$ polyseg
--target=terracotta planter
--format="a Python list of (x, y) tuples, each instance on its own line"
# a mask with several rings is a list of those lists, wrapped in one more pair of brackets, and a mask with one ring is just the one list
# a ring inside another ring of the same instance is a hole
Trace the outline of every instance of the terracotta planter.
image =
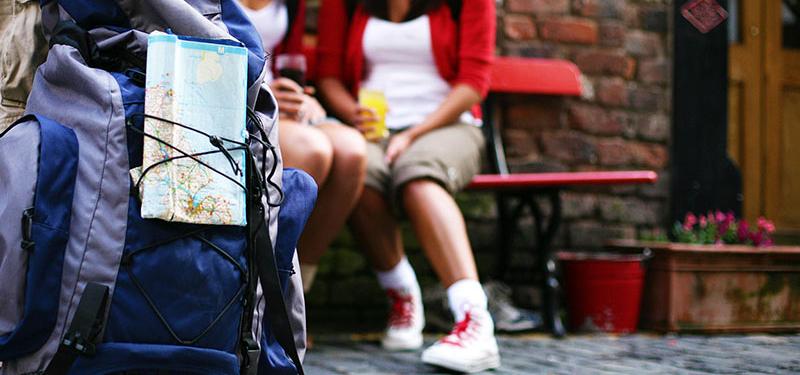
[(692, 245), (673, 243), (654, 243), (634, 241), (613, 241), (607, 245), (616, 250), (640, 251), (644, 248), (650, 248), (654, 255), (647, 265), (640, 323), (642, 328), (660, 331), (710, 332), (761, 332), (800, 331), (800, 247), (786, 247), (778, 246), (766, 248), (732, 245)]

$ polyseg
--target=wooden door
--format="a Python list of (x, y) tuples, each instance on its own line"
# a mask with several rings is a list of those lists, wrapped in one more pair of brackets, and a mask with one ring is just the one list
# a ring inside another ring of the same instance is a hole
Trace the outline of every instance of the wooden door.
[(800, 244), (800, 0), (731, 0), (729, 6), (731, 11), (729, 80), (729, 154), (742, 168), (744, 202), (743, 207), (745, 216), (751, 221), (762, 215), (774, 220), (779, 231), (778, 240)]
[(782, 237), (800, 243), (800, 0), (784, 0), (782, 1), (769, 1), (766, 10), (767, 25), (765, 45), (765, 116), (766, 120), (765, 179), (765, 215), (775, 221)]
[(761, 159), (762, 151), (763, 96), (763, 61), (764, 39), (762, 33), (765, 13), (762, 1), (738, 0), (729, 0), (729, 7), (729, 91), (728, 151), (731, 158), (741, 169), (743, 181), (743, 214), (749, 218), (758, 216), (762, 209), (762, 175), (763, 163)]

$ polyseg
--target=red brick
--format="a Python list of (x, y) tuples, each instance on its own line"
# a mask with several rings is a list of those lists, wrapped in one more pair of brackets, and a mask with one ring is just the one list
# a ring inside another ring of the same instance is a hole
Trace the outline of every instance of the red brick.
[(573, 128), (585, 131), (592, 134), (605, 135), (618, 135), (622, 133), (626, 119), (618, 114), (610, 113), (606, 110), (600, 107), (592, 105), (575, 103), (570, 107), (569, 116), (569, 123)]
[(542, 39), (559, 42), (583, 44), (596, 44), (599, 36), (598, 27), (596, 22), (588, 19), (568, 18), (550, 18), (540, 22), (539, 33)]
[(670, 63), (668, 59), (662, 58), (657, 58), (655, 59), (645, 60), (640, 63), (638, 75), (638, 79), (643, 82), (646, 83), (665, 84), (669, 82), (670, 78)]
[(602, 218), (609, 221), (639, 224), (657, 224), (661, 222), (663, 209), (662, 205), (655, 202), (648, 202), (635, 198), (610, 197), (598, 200)]
[(637, 128), (637, 133), (639, 137), (645, 140), (659, 142), (663, 142), (669, 139), (671, 128), (668, 116), (661, 114), (657, 114), (653, 115), (647, 115), (640, 117), (638, 121), (635, 122), (635, 128)]
[(626, 25), (630, 28), (640, 28), (639, 9), (640, 8), (636, 5), (628, 3), (623, 9), (622, 12), (622, 19)]
[(629, 79), (632, 78), (635, 72), (636, 61), (619, 51), (598, 50), (580, 51), (575, 59), (575, 62), (584, 74), (599, 74), (619, 76)]
[(541, 100), (520, 100), (507, 104), (503, 124), (505, 127), (537, 130), (558, 128), (561, 123), (561, 102), (550, 98), (535, 98)]
[(600, 21), (599, 28), (599, 41), (600, 45), (611, 47), (622, 47), (625, 41), (625, 37), (628, 29), (622, 22), (614, 20)]
[(506, 154), (510, 158), (522, 158), (529, 161), (539, 159), (539, 153), (536, 135), (535, 133), (525, 129), (517, 129), (509, 128), (503, 130), (503, 136)]
[(561, 15), (569, 13), (569, 0), (507, 0), (507, 9), (512, 12), (530, 13), (537, 16), (550, 15)]
[(568, 228), (566, 231), (569, 237), (569, 247), (579, 249), (593, 248), (598, 249), (602, 248), (609, 239), (636, 239), (636, 228), (632, 225), (611, 224), (594, 220), (582, 220), (566, 224)]
[(662, 33), (666, 33), (668, 30), (668, 11), (664, 5), (659, 5), (655, 6), (648, 6), (640, 8), (638, 12), (640, 27), (647, 31), (652, 31)]
[(628, 145), (634, 162), (638, 165), (659, 170), (667, 166), (668, 160), (668, 151), (666, 146), (660, 144), (646, 143), (632, 143)]
[(629, 90), (629, 104), (631, 108), (648, 112), (653, 112), (667, 107), (664, 89), (656, 87), (637, 86), (639, 87), (634, 87)]
[(594, 146), (591, 141), (586, 135), (572, 131), (550, 131), (542, 134), (541, 138), (541, 142), (544, 154), (567, 162), (595, 164), (597, 157)]
[(611, 106), (624, 107), (628, 106), (629, 102), (629, 91), (626, 82), (620, 78), (609, 79), (601, 80), (595, 87), (597, 100), (602, 104)]
[(570, 192), (565, 192), (561, 194), (562, 202), (562, 207), (563, 217), (567, 219), (591, 216), (594, 214), (597, 206), (597, 197), (589, 194), (581, 194)]
[(618, 138), (611, 138), (607, 139), (599, 139), (595, 142), (599, 163), (604, 166), (620, 166), (630, 164), (633, 159), (628, 142)]
[(647, 57), (660, 56), (664, 54), (664, 46), (659, 34), (636, 30), (632, 30), (627, 34), (625, 42), (625, 49), (632, 55), (638, 57)]
[(589, 17), (614, 18), (620, 18), (622, 14), (626, 1), (614, 0), (573, 0), (573, 8), (578, 15)]
[(513, 40), (530, 40), (536, 38), (536, 28), (534, 23), (529, 16), (519, 15), (508, 15), (503, 18), (504, 33), (507, 37)]

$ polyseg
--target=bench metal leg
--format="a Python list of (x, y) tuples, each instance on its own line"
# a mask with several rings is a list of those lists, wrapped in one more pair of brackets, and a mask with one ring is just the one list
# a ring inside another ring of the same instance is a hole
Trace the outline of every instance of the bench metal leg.
[[(511, 252), (513, 241), (519, 233), (519, 222), (526, 208), (529, 208), (534, 219), (534, 227), (536, 242), (531, 250), (536, 257), (542, 279), (540, 283), (543, 297), (543, 304), (542, 308), (547, 326), (554, 336), (561, 337), (565, 335), (565, 329), (560, 316), (560, 285), (556, 276), (556, 263), (552, 243), (561, 223), (561, 202), (558, 188), (552, 190), (509, 193), (498, 192), (496, 196), (498, 211), (497, 241), (500, 246), (495, 273), (496, 279), (503, 279), (509, 269)], [(539, 204), (535, 197), (544, 195), (547, 197), (551, 212), (549, 217), (545, 217)]]
[(495, 196), (498, 213), (498, 220), (495, 232), (496, 238), (496, 242), (499, 246), (496, 262), (494, 277), (497, 280), (504, 280), (509, 268), (514, 236), (517, 229), (517, 222), (511, 218), (511, 214), (510, 199), (505, 194), (498, 192)]
[(543, 285), (545, 312), (546, 319), (554, 336), (562, 338), (565, 334), (565, 328), (561, 319), (560, 310), (560, 305), (561, 288), (557, 276), (555, 253), (552, 247), (552, 242), (560, 226), (561, 220), (561, 204), (560, 195), (558, 190), (551, 190), (548, 195), (548, 199), (551, 206), (551, 213), (545, 229), (538, 241), (540, 255), (542, 256), (540, 264), (543, 269)]
[(559, 190), (549, 190), (545, 192), (551, 209), (550, 215), (546, 220), (538, 201), (535, 195), (529, 195), (525, 197), (524, 202), (530, 209), (535, 221), (536, 245), (533, 250), (542, 275), (541, 288), (543, 295), (543, 310), (546, 324), (554, 336), (561, 337), (565, 335), (565, 330), (560, 315), (560, 286), (556, 276), (556, 265), (552, 242), (559, 228), (561, 219), (561, 206)]

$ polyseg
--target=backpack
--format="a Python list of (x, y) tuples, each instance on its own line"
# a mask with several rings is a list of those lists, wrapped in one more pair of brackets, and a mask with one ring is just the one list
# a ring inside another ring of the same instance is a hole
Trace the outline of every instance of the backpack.
[[(313, 206), (317, 186), (303, 171), (283, 170), (274, 127), (277, 108), (268, 87), (263, 87), (264, 55), (257, 34), (234, 0), (139, 0), (135, 2), (108, 0), (43, 0), (41, 21), (50, 35), (51, 48), (46, 61), (36, 73), (25, 116), (0, 135), (0, 273), (0, 374), (86, 374), (153, 373), (208, 374), (303, 373), (301, 362), (305, 339), (302, 292), (296, 269), (295, 244)], [(248, 48), (248, 140), (246, 147), (247, 227), (184, 224), (141, 218), (135, 184), (128, 171), (142, 164), (144, 90), (146, 32), (168, 29), (177, 34), (210, 39), (233, 39)]]

